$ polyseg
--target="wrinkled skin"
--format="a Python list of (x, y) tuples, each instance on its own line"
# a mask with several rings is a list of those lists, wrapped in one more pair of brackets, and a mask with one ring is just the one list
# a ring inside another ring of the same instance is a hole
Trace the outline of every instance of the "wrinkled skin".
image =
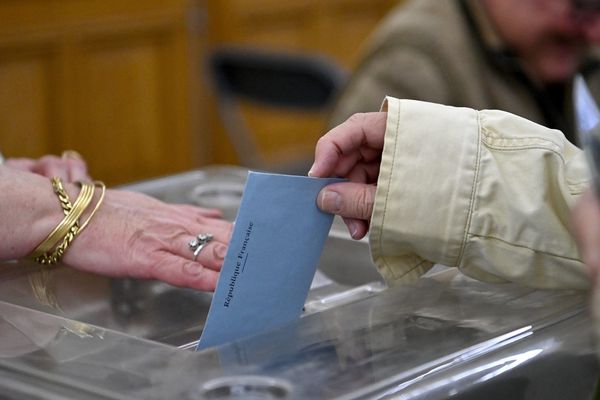
[[(202, 290), (211, 291), (215, 289), (231, 232), (231, 224), (218, 218), (221, 214), (216, 210), (209, 210), (186, 205), (169, 205), (139, 193), (114, 190), (108, 190), (101, 208), (88, 228), (75, 240), (63, 259), (65, 263), (79, 269), (100, 274), (117, 277), (125, 276), (139, 278), (158, 279), (174, 285), (196, 288)], [(196, 261), (192, 261), (192, 252), (187, 245), (197, 234), (211, 232), (214, 237), (201, 251)]]
[[(158, 279), (174, 285), (194, 288), (207, 291), (214, 291), (233, 227), (230, 223), (221, 219), (221, 211), (186, 205), (176, 205), (168, 204), (142, 194), (120, 190), (107, 190), (103, 203), (87, 228), (76, 237), (62, 259), (65, 264), (77, 269), (113, 277), (130, 277), (148, 279)], [(61, 218), (55, 197), (49, 189), (47, 179), (41, 179), (38, 175), (49, 177), (58, 176), (62, 178), (73, 202), (79, 187), (69, 182), (80, 180), (90, 180), (85, 161), (79, 157), (66, 157), (46, 156), (39, 159), (7, 159), (1, 168), (7, 167), (4, 179), (12, 179), (20, 184), (24, 194), (37, 193), (42, 190), (43, 195), (34, 194), (36, 205), (51, 203), (55, 225)], [(42, 232), (34, 232), (37, 225), (32, 223), (24, 228), (17, 223), (12, 223), (15, 227), (5, 240), (14, 240), (16, 243), (5, 243), (0, 259), (7, 259), (26, 256), (48, 234), (48, 227)], [(199, 233), (211, 233), (215, 239), (205, 245), (195, 262), (188, 244)], [(16, 212), (11, 215), (28, 215), (32, 212)], [(97, 189), (93, 204), (98, 200), (100, 191)], [(28, 202), (23, 200), (23, 206), (28, 206)], [(39, 191), (31, 193), (31, 187)]]

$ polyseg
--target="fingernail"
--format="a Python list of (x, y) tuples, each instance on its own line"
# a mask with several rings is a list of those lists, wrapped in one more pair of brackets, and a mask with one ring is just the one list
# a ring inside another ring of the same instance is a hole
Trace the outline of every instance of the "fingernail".
[(317, 169), (317, 165), (315, 161), (310, 168), (308, 174), (309, 177), (315, 177), (315, 172)]
[(83, 158), (81, 155), (81, 154), (74, 150), (66, 150), (62, 153), (61, 157), (64, 159), (70, 159), (79, 160), (83, 160)]
[(331, 213), (338, 214), (341, 210), (342, 197), (336, 192), (329, 190), (325, 190), (320, 197), (320, 208), (324, 211)]
[(357, 235), (358, 231), (358, 226), (356, 221), (348, 221), (347, 223), (351, 237), (355, 239)]
[(219, 259), (224, 259), (227, 251), (227, 247), (224, 245), (216, 245), (214, 249), (214, 255)]

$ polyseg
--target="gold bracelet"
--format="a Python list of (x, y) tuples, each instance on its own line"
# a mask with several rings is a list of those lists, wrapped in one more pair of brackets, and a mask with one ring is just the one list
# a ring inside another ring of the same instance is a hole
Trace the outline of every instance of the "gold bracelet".
[(101, 194), (99, 199), (94, 208), (86, 220), (81, 226), (78, 231), (79, 232), (83, 231), (95, 214), (99, 208), (103, 201), (105, 196), (106, 188), (105, 184), (101, 181), (95, 181), (93, 186), (99, 186), (101, 189)]
[(82, 186), (81, 191), (72, 209), (65, 217), (46, 238), (43, 242), (38, 245), (32, 254), (32, 257), (35, 258), (50, 251), (66, 235), (80, 216), (73, 212), (73, 208), (77, 208), (81, 213), (82, 211), (81, 206), (82, 202), (88, 199), (89, 195), (89, 186)]
[[(93, 194), (94, 186), (100, 186), (102, 190), (100, 197), (94, 208), (80, 229), (77, 220), (71, 227), (59, 245), (52, 254), (43, 254), (37, 257), (36, 261), (42, 264), (53, 264), (59, 261), (69, 245), (74, 239), (76, 235), (85, 228), (98, 209), (104, 198), (106, 186), (101, 182), (95, 182), (91, 189), (91, 195), (89, 200), (82, 198), (82, 204), (86, 204), (81, 209), (85, 210), (91, 201)], [(60, 311), (61, 309), (57, 298), (53, 289), (53, 281), (51, 271), (47, 268), (42, 268), (41, 270), (31, 273), (28, 277), (33, 294), (40, 304), (45, 305)], [(71, 205), (68, 195), (64, 189), (59, 178), (52, 178), (53, 186), (66, 216), (75, 207)], [(89, 184), (78, 183), (83, 187), (78, 199), (84, 194), (84, 190), (89, 192)], [(74, 211), (79, 213), (79, 210)]]
[[(67, 248), (75, 238), (79, 234), (83, 231), (97, 211), (104, 199), (106, 187), (103, 182), (95, 181), (92, 190), (92, 198), (94, 192), (93, 188), (96, 186), (100, 186), (101, 190), (101, 194), (94, 208), (84, 223), (79, 227), (75, 225), (71, 228), (62, 241), (51, 254), (45, 254), (36, 258), (36, 261), (42, 264), (56, 264), (64, 254)], [(81, 181), (77, 183), (84, 185)]]
[(61, 179), (57, 177), (52, 177), (51, 181), (54, 192), (58, 197), (65, 216), (70, 212), (72, 208), (72, 204), (70, 203), (70, 199), (68, 195), (63, 186)]
[[(51, 253), (47, 252), (37, 257), (36, 261), (42, 264), (56, 264), (64, 254), (67, 248), (81, 229), (73, 224), (68, 230), (60, 243)], [(93, 197), (95, 188), (93, 184), (79, 182), (82, 187), (80, 194), (74, 205), (72, 210), (69, 216), (73, 215), (77, 222), (90, 203)]]
[[(91, 201), (94, 193), (94, 185), (90, 183), (80, 183), (82, 188), (78, 197), (71, 209), (64, 218), (57, 226), (46, 238), (43, 242), (39, 244), (30, 256), (35, 259), (50, 252), (56, 246), (58, 242), (62, 240), (61, 245), (68, 241), (67, 246), (74, 237), (78, 229), (75, 225)], [(68, 240), (67, 236), (71, 236), (72, 234), (74, 236)], [(62, 204), (63, 200), (59, 198)]]

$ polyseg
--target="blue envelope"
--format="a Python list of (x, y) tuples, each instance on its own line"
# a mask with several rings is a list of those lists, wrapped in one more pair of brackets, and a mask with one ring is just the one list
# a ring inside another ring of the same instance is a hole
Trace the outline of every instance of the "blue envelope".
[(250, 172), (248, 178), (232, 236), (206, 322), (197, 350), (221, 344), (264, 332), (293, 320), (300, 316), (322, 250), (333, 220), (333, 215), (324, 213), (317, 208), (316, 201), (319, 191), (326, 185), (344, 180), (333, 178), (322, 179), (306, 177)]

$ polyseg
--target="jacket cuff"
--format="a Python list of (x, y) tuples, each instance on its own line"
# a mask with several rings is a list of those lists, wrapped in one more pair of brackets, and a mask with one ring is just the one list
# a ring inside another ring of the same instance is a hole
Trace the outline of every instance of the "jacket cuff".
[(479, 171), (480, 133), (477, 111), (466, 108), (458, 108), (410, 100), (400, 100), (387, 97), (382, 108), (388, 112), (384, 146), (371, 225), (370, 243), (373, 259), (383, 277), (390, 283), (412, 281), (422, 275), (435, 263), (457, 266), (466, 241), (466, 232), (472, 209), (475, 185)]

